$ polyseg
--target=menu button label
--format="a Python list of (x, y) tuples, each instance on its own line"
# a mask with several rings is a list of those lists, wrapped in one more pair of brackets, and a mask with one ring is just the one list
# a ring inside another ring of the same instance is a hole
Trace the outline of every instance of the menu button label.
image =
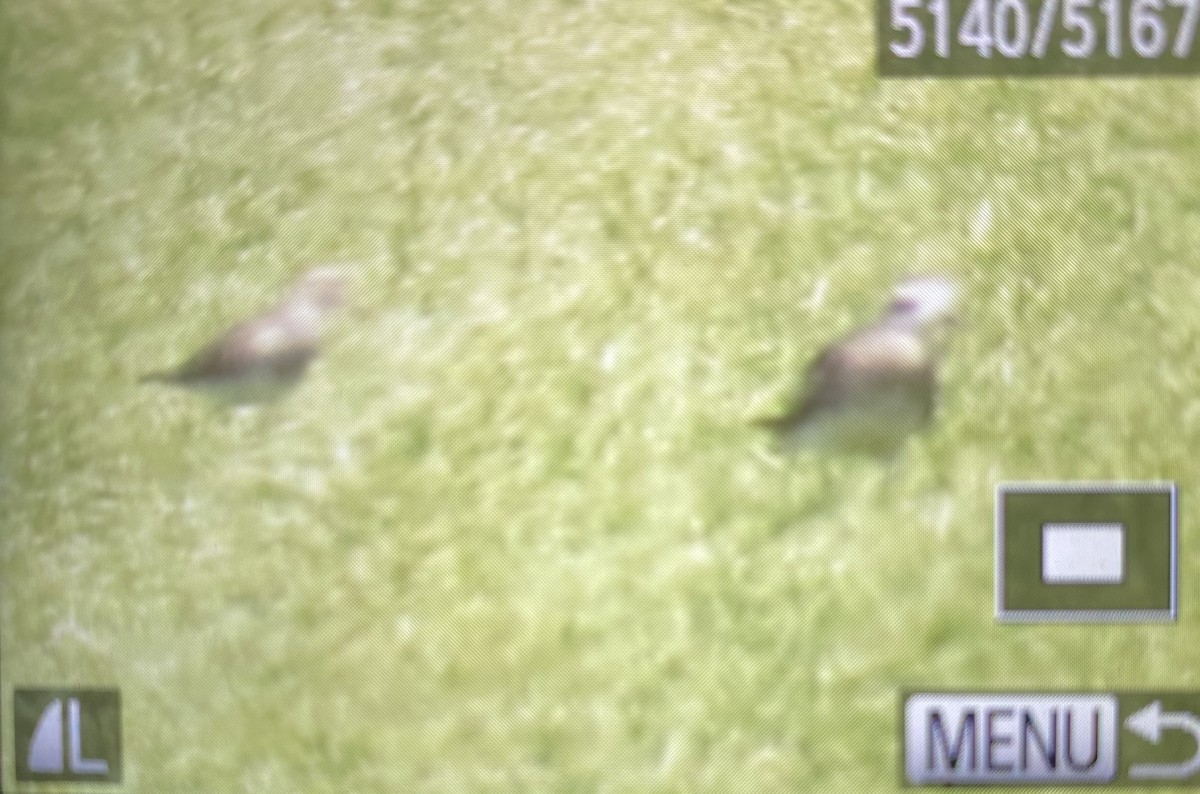
[(1117, 767), (1118, 698), (1111, 694), (977, 694), (947, 693), (910, 695), (905, 702), (905, 773), (909, 785), (949, 785), (1106, 783), (1115, 779)]

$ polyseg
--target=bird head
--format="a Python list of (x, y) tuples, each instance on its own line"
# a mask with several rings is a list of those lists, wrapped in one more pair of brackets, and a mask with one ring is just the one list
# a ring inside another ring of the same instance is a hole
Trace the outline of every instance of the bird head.
[(345, 299), (345, 278), (339, 267), (323, 266), (308, 271), (296, 282), (285, 303), (294, 306), (303, 311), (323, 314), (341, 306)]
[(893, 289), (892, 299), (884, 311), (884, 323), (916, 331), (938, 333), (958, 323), (956, 311), (958, 295), (957, 285), (948, 278), (937, 276), (924, 276), (903, 279)]

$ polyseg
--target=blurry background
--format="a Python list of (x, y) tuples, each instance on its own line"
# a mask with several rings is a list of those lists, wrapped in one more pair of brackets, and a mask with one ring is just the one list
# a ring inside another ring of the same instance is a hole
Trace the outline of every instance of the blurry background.
[[(881, 81), (874, 76), (873, 7), (852, 2), (397, 1), (11, 0), (0, 14), (4, 99), (0, 148), (0, 635), (5, 734), (13, 685), (81, 683), (122, 687), (128, 792), (464, 791), (884, 791), (899, 786), (898, 698), (901, 688), (1198, 686), (1197, 567), (1189, 505), (1200, 435), (1200, 157), (1200, 88), (1193, 80)], [(992, 489), (999, 480), (1034, 479), (1178, 479), (1182, 493), (1182, 618), (1176, 626), (999, 626), (993, 618)], [(941, 271), (961, 279), (967, 296), (936, 426), (890, 463), (779, 455), (750, 422), (783, 407), (816, 348), (874, 314), (898, 275)], [(136, 379), (177, 361), (236, 319), (267, 304), (306, 266), (350, 262), (359, 317), (346, 317), (308, 378), (288, 400), (248, 415)]]

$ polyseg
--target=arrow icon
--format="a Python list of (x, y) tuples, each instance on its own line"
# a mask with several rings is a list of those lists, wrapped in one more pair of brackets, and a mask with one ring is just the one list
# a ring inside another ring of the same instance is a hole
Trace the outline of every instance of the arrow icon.
[(1128, 717), (1125, 721), (1125, 727), (1155, 746), (1160, 743), (1163, 729), (1184, 730), (1191, 734), (1197, 745), (1197, 752), (1188, 760), (1179, 764), (1136, 764), (1130, 767), (1129, 776), (1134, 779), (1183, 780), (1200, 772), (1200, 718), (1189, 712), (1163, 712), (1161, 700), (1156, 700)]

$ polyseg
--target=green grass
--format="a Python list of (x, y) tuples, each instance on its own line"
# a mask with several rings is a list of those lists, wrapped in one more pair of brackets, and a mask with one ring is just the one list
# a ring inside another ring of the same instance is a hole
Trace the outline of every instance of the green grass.
[[(128, 792), (885, 791), (899, 786), (896, 699), (901, 688), (1198, 687), (1197, 566), (1190, 501), (1200, 440), (1200, 90), (1193, 80), (879, 82), (874, 75), (872, 10), (863, 4), (699, 1), (242, 2), (11, 0), (0, 27), (7, 51), (0, 175), (0, 505), (0, 631), (5, 743), (12, 686), (77, 682), (122, 687)], [(1183, 496), (1182, 620), (1174, 626), (999, 626), (992, 617), (992, 496), (998, 480), (1033, 479), (1178, 479)], [(950, 272), (966, 285), (965, 323), (949, 355), (938, 422), (891, 466), (776, 454), (749, 422), (783, 406), (814, 349), (873, 313), (897, 275)], [(136, 384), (140, 374), (175, 362), (228, 322), (265, 303), (302, 267), (318, 261), (353, 262), (357, 306), (297, 394), (258, 416), (231, 415), (193, 396)]]

